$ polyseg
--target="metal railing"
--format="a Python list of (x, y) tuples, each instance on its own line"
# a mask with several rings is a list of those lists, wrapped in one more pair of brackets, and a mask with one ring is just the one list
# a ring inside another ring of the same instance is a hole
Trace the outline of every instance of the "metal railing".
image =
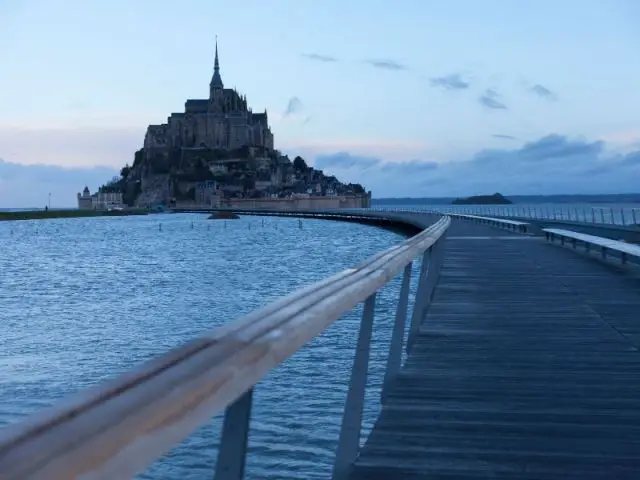
[(640, 207), (604, 207), (596, 206), (574, 207), (556, 205), (520, 206), (516, 205), (496, 206), (483, 205), (479, 206), (427, 206), (421, 208), (384, 207), (376, 206), (366, 210), (384, 212), (413, 213), (435, 213), (444, 215), (453, 214), (467, 214), (519, 219), (564, 221), (603, 225), (622, 226), (640, 226)]
[(80, 393), (59, 405), (0, 431), (0, 478), (8, 479), (128, 478), (142, 471), (151, 463), (217, 414), (225, 412), (215, 472), (216, 480), (237, 480), (244, 476), (254, 386), (270, 372), (359, 303), (365, 302), (333, 470), (333, 479), (346, 478), (359, 450), (364, 400), (377, 292), (402, 271), (402, 280), (382, 390), (383, 401), (400, 369), (413, 261), (421, 257), (420, 272), (406, 346), (410, 350), (433, 294), (442, 260), (443, 246), (450, 219), (443, 217), (421, 233), (368, 259), (355, 268), (348, 269), (306, 288), (297, 291), (242, 318), (218, 328), (123, 375)]

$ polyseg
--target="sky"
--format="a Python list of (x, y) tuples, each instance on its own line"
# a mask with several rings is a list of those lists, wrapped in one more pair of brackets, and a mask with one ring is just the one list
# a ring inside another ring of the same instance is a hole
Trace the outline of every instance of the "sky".
[(214, 0), (110, 0), (64, 0), (64, 9), (59, 0), (1, 0), (0, 13), (0, 207), (42, 206), (51, 192), (53, 205), (75, 205), (75, 194), (86, 185), (94, 189), (117, 173), (142, 145), (147, 125), (165, 122), (170, 113), (183, 111), (186, 98), (206, 98), (213, 69), (214, 43), (217, 34), (223, 82), (245, 94), (254, 111), (267, 110), (277, 148), (338, 176), (341, 180), (362, 183), (378, 198), (397, 196), (428, 197), (485, 194), (627, 193), (640, 191), (640, 151), (640, 3), (636, 0), (577, 0), (522, 2), (503, 0), (357, 0), (343, 1), (245, 0), (238, 3)]

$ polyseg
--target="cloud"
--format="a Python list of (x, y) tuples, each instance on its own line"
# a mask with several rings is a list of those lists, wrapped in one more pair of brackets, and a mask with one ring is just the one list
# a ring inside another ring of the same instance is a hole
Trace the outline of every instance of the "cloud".
[(324, 55), (316, 53), (303, 53), (302, 56), (307, 59), (309, 60), (326, 63), (330, 63), (337, 62), (337, 58), (336, 58), (332, 56)]
[(523, 194), (604, 193), (638, 192), (637, 179), (640, 174), (640, 150), (623, 155), (614, 154), (607, 150), (605, 142), (570, 138), (557, 134), (551, 134), (537, 140), (526, 143), (518, 148), (484, 149), (464, 159), (441, 163), (432, 158), (399, 162), (392, 162), (374, 155), (356, 155), (343, 151), (337, 153), (320, 155), (312, 163), (325, 171), (347, 181), (361, 183), (373, 191), (375, 197), (451, 197), (498, 192), (508, 195)]
[(493, 89), (486, 89), (484, 93), (479, 97), (478, 101), (485, 107), (491, 109), (507, 109), (507, 105), (500, 101), (501, 96), (498, 92)]
[(278, 120), (289, 123), (298, 123), (302, 125), (308, 124), (312, 119), (312, 115), (308, 114), (305, 110), (304, 104), (302, 102), (297, 96), (292, 96), (289, 100), (285, 109), (280, 115), (276, 117), (276, 122)]
[(375, 60), (371, 59), (364, 62), (374, 67), (379, 69), (395, 71), (401, 71), (408, 70), (408, 67), (400, 63), (393, 60), (387, 59), (379, 59)]
[(545, 87), (539, 84), (535, 84), (527, 90), (532, 93), (543, 99), (551, 101), (555, 101), (558, 99), (556, 94), (552, 91)]
[(356, 167), (361, 170), (364, 170), (378, 165), (382, 163), (382, 160), (372, 157), (352, 155), (347, 152), (341, 152), (329, 155), (321, 155), (316, 158), (314, 164), (317, 169), (333, 168), (348, 169)]
[(508, 140), (516, 140), (516, 137), (510, 135), (502, 134), (493, 134), (492, 137), (494, 138)]
[(452, 74), (447, 76), (439, 77), (435, 77), (430, 79), (430, 83), (433, 87), (437, 87), (442, 88), (446, 90), (463, 90), (469, 88), (470, 84), (468, 81), (463, 80), (460, 74)]
[(327, 155), (332, 155), (336, 152), (349, 152), (352, 156), (379, 157), (394, 161), (400, 161), (407, 158), (422, 158), (436, 152), (450, 152), (451, 146), (447, 144), (432, 144), (424, 142), (397, 141), (380, 138), (366, 138), (343, 140), (309, 141), (299, 142), (284, 138), (278, 141), (279, 149), (294, 156), (300, 155), (307, 159), (316, 158)]
[(519, 151), (519, 157), (523, 160), (536, 162), (541, 161), (561, 159), (569, 159), (578, 156), (588, 156), (592, 157), (597, 156), (604, 150), (604, 141), (587, 142), (583, 140), (571, 140), (564, 136), (552, 134), (533, 142), (526, 143)]
[(303, 105), (299, 98), (294, 96), (289, 99), (287, 106), (283, 115), (286, 117), (301, 112), (303, 109)]
[(51, 193), (51, 201), (52, 207), (73, 207), (77, 206), (76, 194), (87, 185), (93, 191), (99, 186), (105, 183), (115, 176), (119, 174), (119, 169), (99, 166), (87, 168), (68, 168), (50, 165), (24, 165), (0, 160), (0, 208), (17, 208), (44, 207), (48, 201), (48, 194)]

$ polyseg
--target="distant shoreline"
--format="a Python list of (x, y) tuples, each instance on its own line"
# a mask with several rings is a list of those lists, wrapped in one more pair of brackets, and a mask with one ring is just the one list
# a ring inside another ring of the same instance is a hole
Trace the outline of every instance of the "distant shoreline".
[(0, 211), (0, 221), (38, 220), (43, 219), (76, 218), (100, 217), (107, 216), (109, 217), (116, 216), (147, 215), (149, 211), (140, 209), (118, 210), (109, 211), (103, 210), (81, 210), (77, 209), (61, 210), (55, 210), (26, 210)]

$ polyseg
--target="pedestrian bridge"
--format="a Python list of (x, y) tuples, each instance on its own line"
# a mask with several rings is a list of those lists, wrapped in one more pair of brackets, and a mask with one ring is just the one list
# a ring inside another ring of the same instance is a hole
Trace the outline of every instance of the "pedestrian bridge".
[[(635, 245), (606, 240), (557, 228), (547, 232), (520, 229), (488, 217), (400, 212), (248, 212), (244, 214), (307, 216), (378, 224), (420, 233), (352, 268), (303, 289), (163, 355), (126, 374), (85, 391), (25, 421), (0, 430), (0, 479), (131, 478), (216, 414), (225, 415), (214, 475), (216, 479), (243, 479), (250, 427), (253, 388), (271, 371), (356, 305), (364, 305), (332, 476), (336, 479), (492, 478), (497, 479), (636, 479), (640, 477), (640, 282)], [(367, 439), (361, 439), (361, 424), (372, 332), (375, 327), (376, 292), (398, 275), (402, 277), (384, 381), (381, 413)], [(410, 302), (410, 282), (417, 282), (416, 302)], [(413, 262), (419, 263), (418, 278), (411, 278)]]

